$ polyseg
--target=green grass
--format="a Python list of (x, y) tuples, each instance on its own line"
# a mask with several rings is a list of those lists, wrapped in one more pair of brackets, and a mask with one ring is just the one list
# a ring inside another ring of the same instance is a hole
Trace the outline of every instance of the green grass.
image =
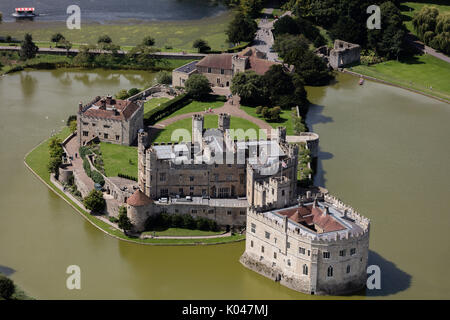
[(159, 231), (148, 231), (143, 233), (143, 234), (147, 235), (166, 236), (187, 236), (185, 237), (194, 236), (208, 236), (219, 235), (223, 233), (223, 231), (212, 231), (194, 230), (182, 228), (167, 228), (167, 229)]
[[(49, 160), (48, 148), (49, 140), (47, 140), (31, 151), (26, 157), (25, 161), (30, 168), (55, 192), (69, 203), (72, 207), (78, 211), (95, 226), (99, 228), (107, 233), (120, 239), (145, 244), (176, 245), (216, 244), (227, 243), (245, 240), (245, 235), (238, 234), (227, 237), (220, 238), (192, 239), (139, 239), (126, 236), (118, 229), (89, 214), (85, 211), (69, 198), (60, 190), (53, 185), (50, 181), (50, 175), (47, 170), (47, 164)], [(66, 126), (58, 135), (62, 140), (70, 134), (69, 130)]]
[(223, 106), (225, 102), (225, 98), (226, 97), (222, 96), (211, 95), (210, 98), (205, 100), (206, 101), (201, 101), (195, 100), (173, 113), (165, 119), (173, 117), (177, 115), (179, 115), (194, 112), (202, 112), (209, 108), (214, 109), (218, 108)]
[(450, 74), (450, 64), (434, 57), (430, 55), (416, 55), (401, 61), (392, 60), (369, 66), (360, 65), (350, 68), (350, 70), (369, 76), (373, 77), (406, 87), (418, 90), (431, 95), (450, 100)]
[(241, 106), (240, 108), (248, 114), (252, 116), (260, 119), (263, 120), (269, 124), (274, 128), (281, 126), (286, 128), (287, 135), (294, 135), (292, 119), (291, 114), (292, 111), (287, 109), (282, 109), (282, 113), (280, 115), (280, 119), (278, 122), (270, 121), (265, 119), (260, 115), (256, 114), (256, 108), (242, 105)]
[[(189, 142), (191, 139), (192, 124), (192, 120), (190, 117), (178, 121), (167, 126), (152, 137), (153, 141), (158, 143), (165, 142), (172, 142), (171, 137), (174, 130), (184, 128), (190, 133), (186, 138)], [(230, 126), (231, 129), (243, 129), (245, 130), (252, 129), (256, 130), (258, 137), (259, 135), (259, 127), (255, 124), (245, 119), (240, 118), (236, 117), (231, 117)], [(218, 124), (218, 115), (205, 115), (204, 118), (204, 128), (217, 128)], [(260, 137), (265, 139), (265, 135)]]
[(416, 1), (412, 2), (402, 2), (400, 8), (401, 12), (405, 17), (405, 24), (408, 30), (414, 34), (416, 34), (412, 24), (412, 19), (415, 13), (421, 10), (422, 7), (427, 6), (431, 6), (436, 7), (439, 11), (441, 13), (445, 12), (450, 11), (450, 5), (448, 5), (448, 1), (444, 0), (434, 0), (429, 2)]
[[(9, 35), (19, 40), (23, 39), (25, 33), (32, 33), (34, 41), (41, 41), (45, 44), (49, 44), (52, 35), (58, 32), (62, 33), (70, 42), (80, 44), (95, 44), (100, 35), (107, 34), (111, 37), (114, 43), (123, 46), (131, 46), (139, 44), (145, 35), (150, 35), (156, 39), (155, 46), (165, 51), (178, 51), (197, 52), (191, 47), (194, 40), (201, 38), (207, 41), (212, 49), (217, 50), (223, 50), (228, 48), (225, 32), (228, 24), (233, 17), (233, 13), (230, 11), (215, 17), (194, 20), (178, 21), (161, 21), (132, 23), (128, 22), (111, 24), (83, 23), (81, 30), (68, 30), (66, 26), (65, 22), (53, 22), (35, 21), (32, 23), (25, 23), (21, 24), (12, 22), (2, 23), (2, 35)], [(165, 46), (171, 46), (173, 49), (165, 49)]]
[(158, 106), (162, 103), (163, 103), (170, 100), (171, 99), (167, 98), (161, 97), (163, 98), (153, 98), (149, 100), (144, 103), (144, 114), (148, 112)]
[(109, 177), (113, 177), (118, 176), (119, 173), (135, 177), (137, 178), (138, 168), (138, 159), (137, 148), (132, 146), (126, 146), (113, 144), (109, 143), (101, 142), (100, 147), (104, 164), (105, 175)]

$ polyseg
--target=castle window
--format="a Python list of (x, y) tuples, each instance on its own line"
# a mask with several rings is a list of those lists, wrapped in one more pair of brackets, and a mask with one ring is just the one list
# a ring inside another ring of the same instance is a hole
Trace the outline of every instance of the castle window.
[(177, 209), (175, 209), (175, 213), (178, 213), (180, 211)]
[(305, 263), (303, 266), (303, 275), (308, 275), (308, 267)]
[(323, 252), (323, 258), (325, 259), (329, 259), (330, 257), (330, 252)]
[(277, 254), (278, 253), (274, 252), (274, 259), (277, 259)]
[(305, 254), (305, 248), (299, 247), (299, 253), (301, 254)]
[(339, 252), (339, 256), (344, 257), (346, 254), (346, 250), (340, 250)]
[(212, 68), (208, 67), (207, 72), (210, 73), (211, 73), (211, 69)]
[(88, 136), (88, 131), (83, 131), (83, 136)]
[(96, 123), (92, 123), (92, 126), (95, 127), (96, 125)]
[(265, 233), (265, 237), (266, 239), (270, 239), (270, 233), (266, 231)]
[(282, 190), (282, 196), (286, 195), (285, 194), (285, 190)]
[(104, 125), (104, 128), (110, 128), (110, 126), (108, 125)]
[(350, 251), (350, 255), (352, 255), (356, 254), (356, 248), (352, 248)]
[(209, 209), (208, 212), (209, 214), (213, 214), (214, 212), (214, 210), (213, 209)]
[(244, 174), (240, 174), (240, 184), (244, 184)]
[(116, 140), (117, 142), (120, 138), (120, 136), (118, 135), (116, 135)]
[(221, 69), (221, 74), (224, 74), (224, 69)]
[(256, 226), (253, 222), (251, 225), (251, 232), (254, 233), (256, 232)]
[(349, 272), (350, 274), (350, 265), (347, 265), (346, 270), (347, 275)]
[(166, 181), (166, 173), (160, 173), (159, 177), (160, 175), (160, 181)]
[(329, 277), (333, 277), (333, 267), (331, 266), (329, 266), (327, 270), (327, 276)]
[(287, 248), (290, 248), (290, 242), (287, 242)]
[(197, 210), (196, 209), (192, 209), (191, 212), (191, 213), (196, 214), (197, 212)]
[(219, 188), (219, 198), (228, 198), (229, 196), (230, 189), (228, 188)]
[(287, 265), (290, 266), (291, 266), (291, 262), (289, 258), (287, 261)]
[(250, 245), (252, 248), (254, 245), (253, 240), (251, 240)]
[(309, 249), (308, 251), (308, 256), (310, 256), (310, 252), (311, 253)]
[(230, 211), (229, 209), (227, 212), (227, 215), (231, 215), (232, 213), (231, 209)]
[(264, 246), (261, 246), (261, 252), (264, 253)]
[(104, 138), (107, 139), (108, 139), (108, 134), (106, 133), (104, 133)]
[(247, 213), (244, 211), (240, 211), (240, 215), (245, 215)]
[(194, 176), (190, 176), (190, 181), (194, 181)]
[[(83, 122), (83, 125), (87, 126), (89, 123), (85, 122)], [(93, 123), (92, 125), (94, 125)]]
[(192, 185), (190, 188), (191, 191), (195, 189), (194, 188)]

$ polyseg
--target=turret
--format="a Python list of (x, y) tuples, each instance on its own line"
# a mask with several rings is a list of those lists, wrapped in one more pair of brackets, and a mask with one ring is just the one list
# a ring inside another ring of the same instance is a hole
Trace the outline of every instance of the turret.
[(199, 114), (194, 114), (192, 117), (192, 143), (196, 143), (201, 144), (203, 135), (204, 120), (203, 116)]
[(225, 132), (228, 129), (230, 129), (230, 115), (225, 113), (221, 113), (219, 114), (218, 123), (218, 128), (223, 131)]

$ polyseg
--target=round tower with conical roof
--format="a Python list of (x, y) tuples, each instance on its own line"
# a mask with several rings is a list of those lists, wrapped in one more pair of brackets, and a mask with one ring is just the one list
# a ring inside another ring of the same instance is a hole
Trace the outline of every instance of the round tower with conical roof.
[(133, 195), (128, 198), (127, 203), (127, 216), (132, 224), (133, 226), (133, 231), (137, 232), (141, 232), (145, 230), (145, 225), (147, 218), (153, 213), (152, 207), (154, 202), (139, 189), (133, 193)]

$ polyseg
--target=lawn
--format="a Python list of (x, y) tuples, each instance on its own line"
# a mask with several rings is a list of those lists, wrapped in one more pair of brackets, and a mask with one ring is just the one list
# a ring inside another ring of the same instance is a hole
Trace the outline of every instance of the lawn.
[(361, 65), (350, 68), (350, 70), (369, 76), (375, 77), (382, 80), (388, 81), (395, 84), (418, 90), (431, 95), (450, 100), (450, 80), (450, 64), (434, 57), (430, 55), (416, 55), (401, 61), (393, 60), (369, 66)]
[(223, 50), (228, 48), (225, 31), (229, 22), (233, 17), (233, 13), (230, 11), (218, 16), (196, 20), (176, 21), (157, 21), (137, 23), (134, 24), (126, 22), (122, 23), (118, 22), (113, 24), (84, 23), (81, 29), (68, 30), (65, 22), (55, 22), (35, 21), (32, 23), (22, 23), (6, 22), (2, 23), (2, 34), (11, 36), (19, 40), (23, 39), (25, 33), (31, 33), (34, 40), (39, 41), (48, 42), (53, 34), (60, 32), (72, 43), (92, 44), (96, 43), (100, 35), (107, 34), (111, 37), (114, 43), (123, 46), (132, 46), (140, 43), (145, 35), (150, 35), (156, 39), (155, 46), (165, 51), (178, 51), (197, 52), (191, 47), (194, 40), (201, 38), (207, 41), (212, 49), (217, 50)]
[(242, 105), (241, 106), (240, 108), (248, 114), (254, 117), (259, 118), (265, 121), (269, 124), (274, 128), (276, 128), (279, 126), (285, 127), (287, 135), (294, 135), (293, 128), (293, 126), (291, 114), (292, 111), (287, 109), (282, 109), (282, 113), (280, 115), (280, 119), (278, 122), (270, 121), (265, 119), (260, 115), (256, 114), (256, 108)]
[(138, 171), (138, 156), (136, 147), (119, 145), (108, 143), (100, 142), (100, 148), (104, 165), (105, 175), (109, 177), (113, 177), (118, 176), (119, 173), (130, 176), (137, 177)]
[[(47, 169), (47, 165), (50, 159), (49, 154), (49, 145), (50, 139), (49, 139), (35, 148), (30, 154), (28, 154), (25, 160), (28, 165), (47, 183), (50, 183), (50, 174)], [(61, 141), (68, 137), (70, 135), (70, 131), (68, 127), (64, 127), (56, 136), (61, 139)]]
[[(186, 141), (191, 141), (192, 120), (190, 117), (178, 121), (167, 126), (162, 130), (157, 133), (152, 137), (153, 141), (158, 143), (165, 142), (172, 142), (171, 136), (174, 130), (183, 128), (189, 132), (189, 136), (185, 137)], [(259, 134), (259, 127), (255, 124), (245, 119), (240, 118), (236, 117), (231, 117), (230, 126), (231, 129), (242, 129), (246, 130), (250, 128), (256, 130), (257, 134)], [(205, 115), (204, 118), (204, 128), (217, 128), (218, 124), (218, 115)]]
[(218, 108), (223, 106), (226, 100), (227, 99), (223, 96), (211, 95), (209, 98), (202, 101), (195, 100), (173, 113), (165, 119), (173, 117), (177, 115), (189, 113), (194, 112), (202, 112), (209, 108), (214, 109)]
[(181, 228), (167, 228), (167, 229), (159, 231), (148, 231), (143, 233), (144, 235), (148, 235), (165, 236), (187, 236), (185, 237), (194, 236), (207, 236), (218, 235), (223, 233), (223, 231), (210, 231), (196, 230)]
[(163, 97), (161, 98), (153, 98), (149, 100), (144, 103), (144, 114), (148, 112), (158, 106), (162, 103), (163, 103), (170, 100), (171, 99)]
[(448, 5), (448, 0), (435, 0), (427, 2), (425, 1), (409, 2), (402, 2), (400, 8), (401, 11), (404, 16), (405, 24), (409, 31), (415, 34), (415, 32), (412, 23), (412, 19), (415, 13), (416, 12), (420, 11), (423, 6), (431, 6), (436, 7), (439, 11), (441, 13), (445, 12), (450, 11), (450, 5)]

